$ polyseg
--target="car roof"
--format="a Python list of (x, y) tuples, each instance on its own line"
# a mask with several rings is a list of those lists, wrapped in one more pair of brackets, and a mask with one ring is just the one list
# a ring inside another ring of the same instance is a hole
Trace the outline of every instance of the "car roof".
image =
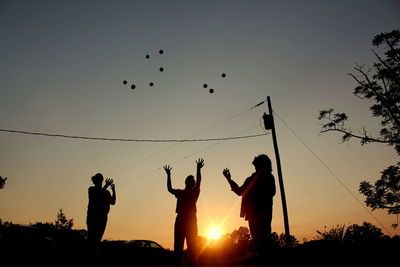
[(141, 242), (146, 243), (154, 243), (161, 247), (162, 247), (161, 245), (156, 242), (152, 240), (136, 239), (138, 240), (129, 240), (125, 242), (128, 243), (137, 243)]

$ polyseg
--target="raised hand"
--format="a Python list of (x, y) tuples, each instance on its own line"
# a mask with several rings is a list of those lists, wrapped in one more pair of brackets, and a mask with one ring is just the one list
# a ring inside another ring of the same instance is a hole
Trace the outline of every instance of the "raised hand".
[(115, 190), (115, 184), (113, 182), (111, 185), (111, 189), (114, 190)]
[(113, 179), (107, 178), (105, 181), (105, 186), (108, 186), (112, 184), (113, 183)]
[(164, 169), (168, 176), (169, 175), (171, 174), (172, 167), (170, 165), (166, 165), (162, 167), (164, 168)]
[(223, 171), (223, 175), (224, 175), (226, 179), (230, 180), (231, 178), (231, 176), (229, 168), (225, 168)]
[(0, 189), (4, 188), (6, 180), (7, 180), (7, 177), (3, 178), (0, 176)]
[(200, 158), (196, 161), (197, 167), (199, 169), (201, 169), (204, 165), (204, 159)]

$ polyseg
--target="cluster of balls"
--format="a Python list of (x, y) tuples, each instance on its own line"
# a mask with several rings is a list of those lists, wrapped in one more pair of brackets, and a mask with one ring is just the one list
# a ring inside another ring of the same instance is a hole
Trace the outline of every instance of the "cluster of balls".
[[(131, 87), (132, 90), (136, 88), (136, 85), (134, 84), (132, 84)], [(145, 57), (146, 59), (150, 59), (150, 55), (148, 53)], [(163, 72), (164, 70), (163, 66), (162, 68), (161, 66), (159, 69), (160, 72)], [(149, 86), (152, 86), (150, 87), (154, 86), (154, 83), (153, 82), (149, 82)], [(164, 52), (163, 50), (159, 50), (159, 54), (163, 54)], [(128, 83), (127, 80), (124, 80), (123, 83), (125, 85)]]
[[(214, 93), (214, 89), (210, 88), (209, 91), (210, 94)], [(131, 87), (132, 90), (136, 88), (136, 85), (134, 84), (132, 84)], [(150, 59), (150, 55), (148, 53), (145, 57), (146, 59)], [(223, 78), (227, 77), (226, 76), (226, 73), (222, 73), (221, 76)], [(208, 88), (208, 86), (205, 82), (203, 85), (203, 88)], [(161, 67), (159, 69), (160, 72), (163, 72), (165, 68)], [(159, 50), (159, 53), (160, 55), (164, 53), (164, 51), (163, 50)], [(124, 80), (123, 83), (125, 86), (128, 83), (127, 80)], [(154, 86), (154, 84), (153, 82), (149, 82), (149, 86)]]
[[(210, 88), (209, 91), (209, 93), (214, 93), (214, 89)], [(226, 76), (226, 73), (222, 73), (221, 76), (223, 78), (227, 77)], [(203, 88), (207, 88), (208, 86), (205, 82), (203, 85)]]

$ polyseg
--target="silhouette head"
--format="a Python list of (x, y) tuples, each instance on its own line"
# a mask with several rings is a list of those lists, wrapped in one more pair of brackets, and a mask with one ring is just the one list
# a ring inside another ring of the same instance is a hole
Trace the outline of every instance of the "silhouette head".
[(270, 159), (267, 155), (263, 154), (259, 154), (261, 155), (256, 156), (253, 161), (252, 163), (255, 167), (256, 171), (258, 171), (264, 169), (269, 172), (272, 172), (272, 164)]
[(186, 177), (185, 182), (186, 188), (189, 189), (194, 188), (195, 184), (195, 180), (193, 175), (190, 175)]
[(103, 175), (100, 173), (95, 174), (92, 178), (91, 178), (94, 185), (98, 186), (102, 186), (101, 185), (104, 179)]

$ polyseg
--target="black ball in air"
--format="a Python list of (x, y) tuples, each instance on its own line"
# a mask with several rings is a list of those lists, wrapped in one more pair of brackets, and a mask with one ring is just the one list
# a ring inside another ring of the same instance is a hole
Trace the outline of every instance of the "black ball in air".
[(163, 72), (164, 70), (163, 66), (162, 68), (161, 66), (159, 69), (160, 72)]
[(159, 54), (163, 54), (165, 52), (163, 50), (159, 50)]
[(206, 88), (207, 88), (208, 85), (207, 84), (203, 84), (203, 87)]
[(152, 82), (150, 82), (149, 85), (152, 86), (155, 84)]
[(124, 79), (123, 84), (126, 85), (127, 83), (126, 79), (125, 81)]
[(226, 76), (225, 72), (224, 74), (223, 72), (221, 76), (223, 77), (221, 78), (223, 78), (227, 77)]
[(209, 89), (210, 94), (211, 93), (214, 93), (214, 89)]
[(131, 86), (131, 89), (135, 89), (136, 87), (133, 83)]
[(149, 59), (150, 57), (150, 55), (146, 55), (146, 59)]

